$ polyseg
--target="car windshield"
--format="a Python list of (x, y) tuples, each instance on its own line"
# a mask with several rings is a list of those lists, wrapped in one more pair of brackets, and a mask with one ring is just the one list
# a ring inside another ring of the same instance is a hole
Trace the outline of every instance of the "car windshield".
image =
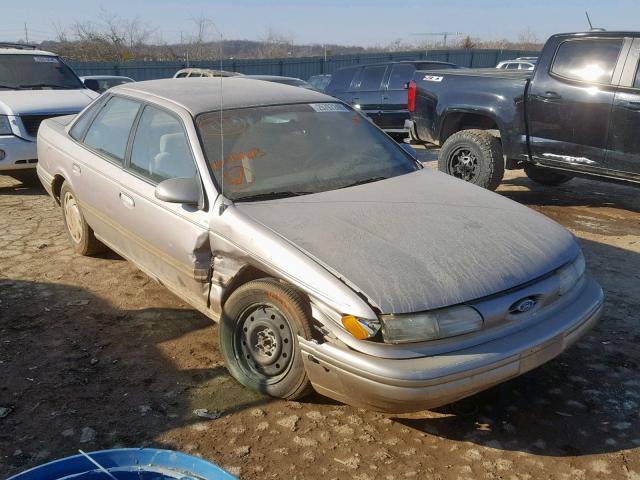
[(221, 186), (224, 175), (224, 196), (235, 201), (246, 201), (316, 193), (406, 174), (420, 168), (416, 162), (388, 137), (383, 134), (368, 120), (360, 114), (339, 103), (315, 103), (248, 108), (200, 114), (196, 121), (206, 156), (217, 184)]
[(84, 86), (73, 71), (56, 56), (47, 55), (13, 54), (2, 54), (0, 58), (0, 88), (11, 89), (80, 89)]

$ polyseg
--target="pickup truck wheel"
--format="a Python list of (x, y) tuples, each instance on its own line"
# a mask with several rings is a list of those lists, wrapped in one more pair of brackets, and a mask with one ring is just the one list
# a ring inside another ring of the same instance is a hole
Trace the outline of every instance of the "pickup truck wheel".
[(525, 164), (524, 169), (527, 176), (533, 181), (542, 185), (551, 186), (556, 186), (567, 182), (573, 178), (569, 175), (564, 174), (553, 170), (539, 167), (531, 164)]
[(64, 182), (61, 188), (60, 195), (60, 200), (65, 228), (74, 248), (75, 252), (84, 256), (92, 255), (101, 252), (106, 248), (101, 242), (96, 239), (93, 231), (85, 220), (75, 195), (68, 184)]
[(289, 399), (298, 399), (308, 394), (312, 388), (305, 369), (297, 338), (298, 334), (307, 340), (312, 338), (309, 306), (295, 289), (274, 279), (260, 279), (246, 283), (233, 292), (225, 303), (219, 329), (220, 347), (228, 369), (234, 378), (247, 387), (274, 397)]
[(504, 173), (504, 162), (501, 145), (498, 139), (485, 130), (462, 130), (450, 136), (444, 143), (440, 151), (438, 163), (439, 170), (455, 177), (491, 190), (495, 190), (502, 180)]

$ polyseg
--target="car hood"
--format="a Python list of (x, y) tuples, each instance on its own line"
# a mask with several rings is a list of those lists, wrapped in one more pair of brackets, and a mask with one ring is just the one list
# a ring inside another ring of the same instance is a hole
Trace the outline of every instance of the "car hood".
[(92, 101), (99, 94), (87, 89), (79, 89), (75, 90), (0, 90), (0, 114), (7, 115), (25, 115), (58, 114), (62, 115), (72, 113), (77, 113)]
[(417, 172), (365, 185), (316, 194), (256, 203), (236, 203), (237, 208), (293, 244), (332, 272), (352, 288), (366, 296), (369, 302), (383, 313), (407, 313), (439, 308), (466, 302), (497, 293), (526, 283), (544, 275), (573, 259), (580, 250), (572, 234), (547, 217), (504, 197), (440, 173), (425, 169)]

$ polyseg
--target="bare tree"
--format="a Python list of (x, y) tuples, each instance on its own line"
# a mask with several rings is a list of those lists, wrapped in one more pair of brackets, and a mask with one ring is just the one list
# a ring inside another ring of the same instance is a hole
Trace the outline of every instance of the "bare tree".
[(272, 58), (285, 57), (291, 55), (292, 51), (293, 39), (293, 35), (288, 35), (278, 32), (271, 28), (270, 27), (267, 31), (259, 40), (262, 44), (260, 51), (262, 58)]

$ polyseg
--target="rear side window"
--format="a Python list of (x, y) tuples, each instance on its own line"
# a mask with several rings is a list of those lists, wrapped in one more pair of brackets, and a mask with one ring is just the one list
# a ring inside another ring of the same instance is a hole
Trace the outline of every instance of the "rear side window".
[(93, 103), (90, 108), (85, 111), (82, 115), (74, 124), (70, 131), (70, 136), (76, 140), (80, 141), (82, 138), (87, 128), (98, 111), (105, 103), (105, 99), (106, 98), (102, 97)]
[(597, 83), (611, 83), (614, 71), (622, 45), (624, 39), (581, 39), (565, 41), (559, 46), (551, 69), (551, 73), (573, 80)]
[(118, 97), (112, 97), (105, 106), (98, 114), (87, 132), (84, 141), (85, 144), (100, 152), (106, 153), (113, 158), (122, 162), (124, 158), (127, 144), (131, 128), (140, 106), (138, 102)]
[(163, 110), (153, 107), (146, 107), (141, 116), (136, 132), (131, 153), (130, 168), (156, 183), (169, 178), (182, 177), (195, 177), (196, 169), (186, 135), (179, 120)]
[(388, 88), (393, 90), (404, 89), (407, 82), (411, 80), (415, 71), (415, 68), (413, 64), (397, 64), (392, 66), (391, 74), (389, 79)]
[(351, 83), (355, 73), (359, 69), (351, 68), (348, 68), (339, 70), (335, 73), (334, 73), (328, 86), (326, 91), (347, 91)]
[(370, 67), (364, 67), (359, 77), (355, 86), (357, 90), (371, 91), (372, 90), (379, 90), (387, 67), (385, 66), (374, 66)]

